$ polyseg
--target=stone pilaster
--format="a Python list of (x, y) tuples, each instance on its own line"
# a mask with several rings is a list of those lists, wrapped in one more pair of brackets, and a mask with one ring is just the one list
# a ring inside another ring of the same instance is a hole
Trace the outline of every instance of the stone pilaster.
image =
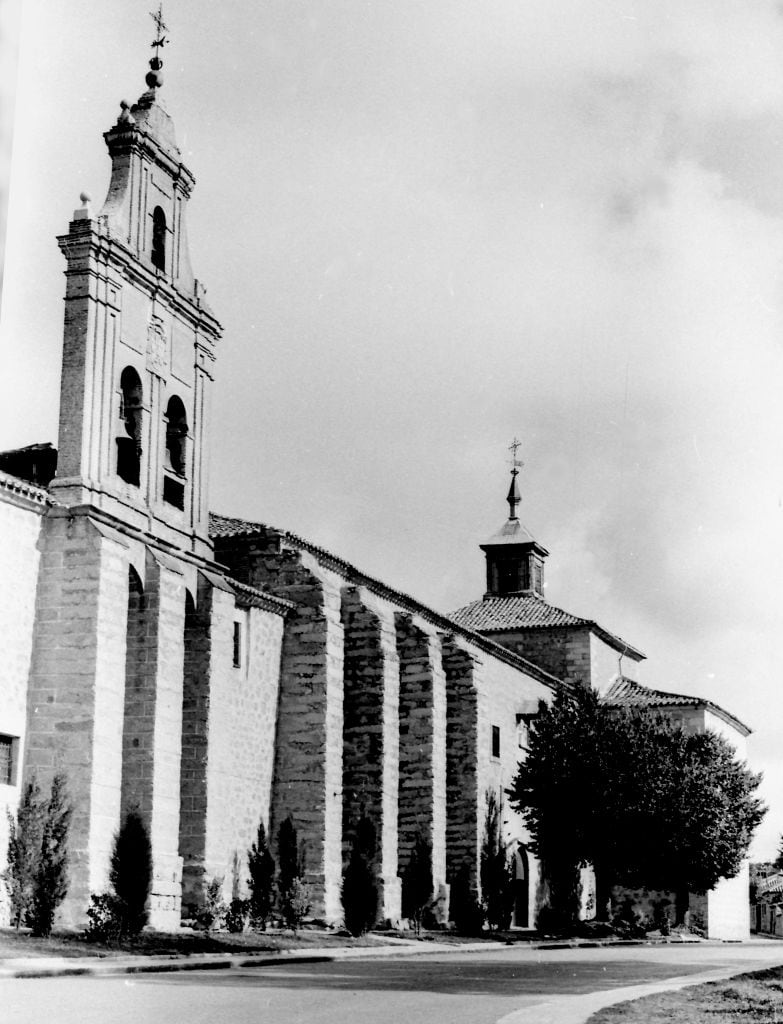
[(417, 832), (429, 839), (432, 845), (433, 887), (436, 894), (445, 885), (446, 871), (446, 706), (445, 679), (438, 636), (416, 624), (409, 615), (400, 613), (395, 616), (400, 670), (400, 689), (399, 712), (400, 721), (398, 841), (400, 874), (408, 863)]
[(153, 881), (150, 899), (150, 924), (159, 928), (175, 928), (179, 926), (181, 897), (181, 859), (179, 855), (181, 735), (182, 728), (185, 598), (184, 581), (176, 563), (163, 556), (148, 553), (144, 596), (131, 592), (129, 603), (122, 775), (122, 811), (137, 806), (149, 827), (153, 861)]
[(128, 578), (127, 546), (122, 537), (83, 516), (50, 515), (44, 519), (40, 573), (36, 605), (36, 621), (28, 698), (28, 718), (24, 764), (26, 780), (35, 775), (45, 788), (57, 771), (65, 773), (74, 810), (69, 839), (71, 884), (58, 920), (69, 927), (85, 924), (90, 894), (107, 891), (109, 859), (119, 821), (120, 806)]
[(446, 724), (447, 806), (447, 837), (446, 850), (447, 876), (451, 884), (460, 873), (467, 873), (468, 883), (472, 889), (477, 889), (481, 836), (481, 818), (477, 769), (478, 745), (478, 697), (474, 680), (475, 658), (450, 637), (443, 640), (443, 665), (446, 677), (447, 720)]
[(184, 658), (182, 739), (180, 783), (180, 829), (179, 852), (183, 859), (182, 892), (183, 916), (191, 916), (203, 900), (205, 876), (205, 857), (207, 814), (207, 766), (209, 733), (210, 687), (213, 639), (213, 588), (200, 576), (195, 604), (188, 595), (186, 599)]
[[(307, 880), (311, 887), (314, 916), (333, 922), (341, 920), (342, 844), (343, 638), (339, 575), (321, 566), (310, 553), (284, 548), (279, 537), (271, 533), (270, 537), (254, 539), (241, 549), (241, 564), (229, 563), (242, 581), (293, 601), (297, 608), (286, 621), (282, 650), (275, 765), (272, 796), (271, 829), (273, 840), (280, 823), (290, 814), (306, 850)], [(231, 551), (220, 552), (231, 559)]]
[(375, 605), (370, 594), (355, 587), (344, 588), (341, 615), (344, 631), (343, 811), (343, 856), (348, 856), (357, 821), (363, 813), (373, 821), (378, 842), (376, 868), (380, 889), (379, 913), (385, 920), (396, 921), (400, 916), (400, 885), (397, 873), (397, 829), (399, 762), (399, 665), (393, 616), (389, 610)]

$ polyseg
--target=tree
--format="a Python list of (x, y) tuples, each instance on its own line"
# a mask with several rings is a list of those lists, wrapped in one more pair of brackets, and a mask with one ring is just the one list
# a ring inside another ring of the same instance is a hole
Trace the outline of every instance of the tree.
[(18, 929), (21, 925), (30, 923), (33, 907), (34, 885), (36, 871), (40, 854), (45, 812), (45, 806), (37, 780), (33, 777), (26, 785), (15, 817), (8, 811), (9, 836), (7, 856), (7, 866), (2, 876), (8, 891), (11, 909), (11, 922)]
[(67, 842), (72, 812), (72, 808), (67, 796), (65, 777), (58, 773), (53, 780), (50, 798), (45, 807), (39, 859), (34, 873), (32, 912), (32, 933), (36, 936), (48, 936), (51, 932), (56, 910), (67, 894), (68, 878), (68, 857)]
[(593, 864), (596, 876), (596, 916), (606, 919), (612, 885), (621, 884), (678, 890), (678, 921), (687, 907), (687, 891), (706, 892), (721, 878), (735, 875), (765, 810), (754, 793), (761, 779), (748, 770), (725, 740), (712, 733), (689, 735), (658, 714), (603, 705), (594, 692), (581, 690), (572, 695), (560, 692), (550, 708), (543, 708), (533, 728), (527, 761), (521, 766), (509, 792), (511, 803), (523, 813), (550, 882), (553, 903), (570, 916), (576, 910), (572, 893), (558, 890), (580, 865)]
[(127, 811), (115, 839), (110, 865), (110, 883), (119, 901), (120, 933), (135, 936), (141, 932), (148, 920), (147, 902), (152, 885), (152, 852), (149, 834), (138, 808), (132, 808)]
[(345, 927), (351, 934), (358, 936), (372, 929), (377, 922), (379, 893), (375, 870), (375, 860), (377, 847), (375, 827), (369, 817), (362, 815), (357, 824), (350, 852), (349, 860), (343, 875), (342, 897)]
[(248, 869), (249, 873), (248, 884), (250, 891), (250, 911), (251, 921), (265, 930), (274, 900), (275, 861), (269, 849), (263, 820), (259, 821), (256, 839), (248, 851)]
[(502, 831), (502, 803), (494, 791), (488, 791), (486, 799), (486, 812), (480, 862), (480, 870), (482, 901), (490, 930), (506, 930), (510, 925), (511, 921), (513, 897), (513, 873), (508, 852)]
[(311, 904), (309, 887), (304, 879), (306, 868), (306, 858), (304, 844), (299, 842), (296, 828), (290, 815), (283, 820), (278, 830), (277, 844), (278, 850), (278, 882), (279, 906), (285, 923), (296, 931), (309, 911)]
[(755, 794), (762, 776), (750, 772), (736, 757), (730, 745), (719, 735), (707, 732), (688, 736), (685, 742), (683, 759), (663, 809), (670, 821), (663, 863), (667, 871), (669, 887), (677, 892), (678, 920), (682, 920), (689, 891), (703, 893), (712, 888), (720, 878), (730, 878), (736, 876), (746, 855), (755, 830), (766, 812), (766, 808)]
[(420, 935), (425, 911), (432, 901), (433, 893), (432, 860), (431, 844), (417, 831), (409, 860), (402, 873), (402, 915), (413, 921), (416, 934)]
[(783, 872), (783, 834), (780, 840), (780, 844), (777, 855), (776, 859), (773, 861), (773, 865), (778, 872)]
[(589, 809), (594, 803), (592, 762), (598, 745), (597, 728), (598, 700), (591, 691), (580, 691), (573, 695), (563, 689), (558, 691), (550, 707), (543, 704), (531, 728), (527, 758), (520, 766), (508, 792), (510, 803), (523, 814), (532, 837), (530, 848), (540, 859), (549, 889), (549, 915), (563, 928), (571, 927), (578, 919), (578, 867), (588, 861), (592, 852)]

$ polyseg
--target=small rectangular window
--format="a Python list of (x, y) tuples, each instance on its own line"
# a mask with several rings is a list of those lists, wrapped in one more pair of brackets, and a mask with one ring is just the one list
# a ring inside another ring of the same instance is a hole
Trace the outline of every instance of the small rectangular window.
[(500, 758), (500, 727), (493, 725), (491, 729), (491, 756), (494, 758)]
[(14, 763), (15, 743), (14, 738), (6, 735), (0, 735), (0, 784), (5, 785), (14, 785), (15, 766)]
[(237, 668), (241, 667), (242, 647), (242, 626), (240, 622), (234, 620), (233, 627), (233, 666)]

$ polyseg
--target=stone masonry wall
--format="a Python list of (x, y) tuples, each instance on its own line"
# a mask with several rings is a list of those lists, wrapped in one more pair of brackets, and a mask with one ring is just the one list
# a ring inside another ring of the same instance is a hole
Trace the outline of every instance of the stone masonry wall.
[(571, 628), (565, 629), (516, 630), (500, 633), (492, 633), (491, 639), (535, 664), (556, 677), (578, 685), (592, 685), (592, 656), (589, 629)]
[(74, 808), (70, 837), (70, 888), (60, 915), (61, 922), (72, 926), (84, 923), (90, 894), (107, 890), (109, 860), (114, 836), (119, 823), (128, 585), (127, 546), (119, 536), (99, 528), (85, 516), (48, 515), (44, 522), (33, 653), (30, 677), (24, 778), (34, 775), (46, 786), (56, 771), (65, 771)]
[[(25, 737), (26, 701), (31, 658), (39, 557), (38, 545), (44, 508), (31, 502), (17, 502), (0, 492), (0, 580), (7, 581), (0, 589), (0, 634), (3, 648), (0, 663), (0, 734), (12, 737), (12, 782), (10, 786), (0, 779), (0, 873), (6, 866), (8, 835), (7, 812), (15, 813), (21, 789), (21, 760)], [(8, 906), (0, 883), (0, 925), (8, 924)]]
[[(511, 849), (518, 844), (526, 848), (528, 875), (527, 882), (528, 926), (533, 926), (538, 907), (536, 901), (541, 892), (541, 869), (536, 857), (527, 850), (530, 838), (522, 817), (505, 798), (505, 791), (512, 783), (525, 752), (519, 745), (517, 729), (517, 714), (535, 715), (541, 701), (548, 703), (553, 698), (553, 691), (545, 684), (482, 652), (477, 652), (474, 679), (478, 695), (478, 739), (477, 768), (480, 809), (480, 829), (483, 836), (485, 822), (486, 794), (491, 791), (501, 799), (503, 811), (502, 822), (505, 840)], [(500, 729), (500, 757), (492, 755), (492, 725)]]
[[(268, 829), (274, 764), (281, 658), (284, 622), (280, 615), (255, 607), (233, 609), (230, 595), (215, 590), (214, 599), (212, 661), (210, 679), (209, 749), (207, 767), (207, 817), (205, 863), (207, 877), (223, 877), (226, 900), (237, 894), (247, 896), (247, 851), (255, 840), (260, 820)], [(244, 641), (239, 666), (233, 666), (233, 621), (241, 622)]]

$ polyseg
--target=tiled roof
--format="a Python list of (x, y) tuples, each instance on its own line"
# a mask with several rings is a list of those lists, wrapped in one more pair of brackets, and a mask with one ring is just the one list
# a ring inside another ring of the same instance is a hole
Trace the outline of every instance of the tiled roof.
[(566, 612), (534, 596), (518, 596), (490, 598), (476, 601), (451, 613), (454, 619), (469, 628), (477, 630), (502, 630), (520, 627), (588, 626), (593, 624), (589, 621)]
[(232, 577), (226, 577), (226, 581), (231, 585), (236, 596), (237, 602), (240, 606), (246, 606), (263, 608), (284, 615), (296, 607), (292, 601), (277, 597), (257, 588), (238, 581)]
[(644, 659), (644, 655), (621, 639), (605, 630), (594, 621), (573, 615), (534, 596), (511, 596), (507, 597), (492, 597), (476, 601), (452, 613), (452, 618), (465, 627), (483, 633), (502, 632), (515, 629), (546, 629), (562, 627), (584, 627), (592, 630), (613, 648), (636, 660)]
[(604, 695), (604, 701), (612, 706), (625, 707), (648, 707), (652, 708), (681, 707), (706, 708), (739, 731), (742, 735), (747, 736), (751, 730), (739, 720), (717, 704), (702, 698), (649, 688), (625, 677), (619, 677)]
[(261, 523), (210, 513), (209, 533), (214, 539), (277, 535), (295, 548), (307, 551), (314, 555), (323, 563), (336, 570), (349, 582), (362, 586), (392, 602), (402, 609), (418, 615), (445, 633), (456, 633), (462, 635), (475, 646), (496, 658), (513, 666), (554, 689), (568, 685), (531, 662), (447, 616), (441, 614), (420, 603), (415, 599), (365, 574), (344, 560), (290, 532), (278, 529)]

